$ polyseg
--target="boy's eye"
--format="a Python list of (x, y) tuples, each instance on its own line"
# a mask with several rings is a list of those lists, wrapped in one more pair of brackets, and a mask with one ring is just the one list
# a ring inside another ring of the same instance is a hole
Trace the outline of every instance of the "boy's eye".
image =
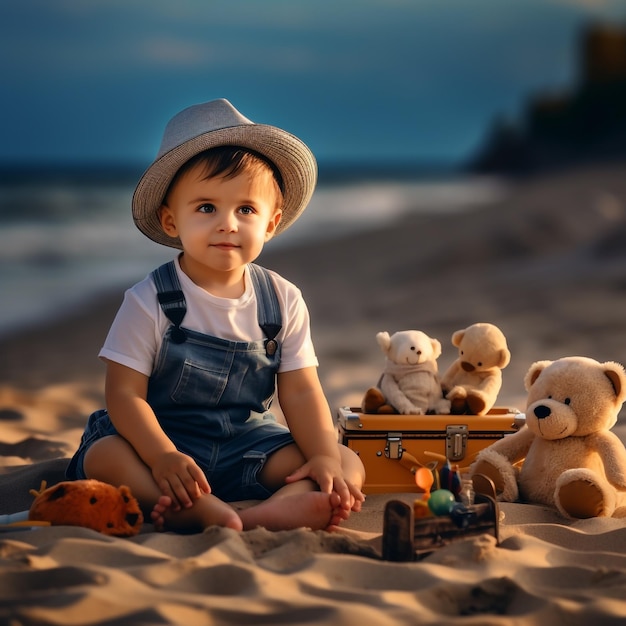
[(239, 209), (241, 213), (247, 215), (252, 214), (254, 213), (254, 209), (252, 207), (248, 206), (243, 206)]
[(214, 205), (210, 204), (204, 204), (198, 207), (198, 212), (203, 213), (211, 213), (215, 211), (215, 209)]

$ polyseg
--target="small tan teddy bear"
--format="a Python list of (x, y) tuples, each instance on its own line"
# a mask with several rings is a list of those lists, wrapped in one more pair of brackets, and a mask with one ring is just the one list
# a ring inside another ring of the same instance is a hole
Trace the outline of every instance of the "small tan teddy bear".
[(418, 330), (406, 330), (397, 332), (390, 336), (388, 332), (377, 332), (376, 339), (386, 357), (384, 370), (377, 388), (372, 388), (367, 391), (363, 400), (362, 408), (365, 413), (388, 413), (395, 412), (404, 414), (449, 413), (450, 403), (443, 398), (438, 373), (437, 359), (441, 353), (441, 345), (439, 341)]
[(600, 363), (590, 358), (573, 356), (553, 361), (540, 361), (532, 364), (525, 377), (525, 385), (528, 392), (525, 426), (481, 451), (471, 468), (472, 472), (488, 475), (495, 483), (499, 499), (506, 501), (518, 500), (554, 506), (566, 517), (579, 519), (600, 516), (626, 517), (626, 451), (621, 441), (610, 429), (616, 423), (619, 411), (626, 397), (626, 376), (623, 366), (614, 362)]
[(448, 367), (441, 380), (443, 394), (451, 403), (451, 413), (459, 414), (485, 415), (494, 405), (502, 385), (502, 370), (510, 363), (510, 355), (505, 336), (499, 328), (490, 323), (476, 323), (464, 329), (454, 332), (452, 336), (452, 344), (458, 348), (458, 358)]

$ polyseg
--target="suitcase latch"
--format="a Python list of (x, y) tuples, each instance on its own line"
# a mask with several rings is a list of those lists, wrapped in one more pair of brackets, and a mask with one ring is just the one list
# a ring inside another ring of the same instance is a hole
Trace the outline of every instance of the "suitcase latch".
[(401, 459), (403, 454), (402, 441), (402, 433), (398, 432), (390, 432), (387, 436), (386, 446), (384, 452), (386, 457), (390, 459), (396, 460)]
[(459, 461), (465, 458), (468, 435), (468, 429), (467, 425), (448, 425), (446, 428), (446, 457), (451, 461)]

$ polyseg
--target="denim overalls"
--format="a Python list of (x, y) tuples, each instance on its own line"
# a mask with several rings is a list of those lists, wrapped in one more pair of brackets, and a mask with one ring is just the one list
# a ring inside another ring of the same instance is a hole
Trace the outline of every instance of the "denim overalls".
[[(289, 430), (277, 422), (269, 410), (275, 390), (275, 379), (280, 361), (281, 348), (275, 338), (282, 325), (282, 318), (276, 293), (269, 274), (260, 266), (249, 264), (249, 272), (256, 295), (259, 324), (266, 336), (265, 340), (249, 342), (232, 341), (214, 337), (181, 327), (186, 310), (185, 300), (176, 273), (174, 262), (169, 262), (151, 273), (157, 287), (160, 306), (172, 324), (167, 328), (155, 367), (148, 384), (147, 401), (153, 409), (162, 428), (180, 451), (191, 456), (204, 471), (215, 495), (226, 501), (267, 498), (271, 493), (258, 483), (257, 476), (269, 455), (294, 441)], [(86, 450), (98, 438), (117, 433), (105, 410), (99, 410), (90, 416), (78, 450), (68, 466), (67, 475), (70, 479), (84, 478), (83, 461)]]

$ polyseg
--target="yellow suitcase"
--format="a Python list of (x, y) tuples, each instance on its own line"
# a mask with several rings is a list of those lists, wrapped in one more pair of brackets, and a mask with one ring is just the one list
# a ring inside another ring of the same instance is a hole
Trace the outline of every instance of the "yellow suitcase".
[(367, 493), (422, 492), (415, 483), (415, 472), (420, 465), (434, 469), (440, 467), (448, 460), (452, 466), (458, 465), (460, 471), (466, 470), (481, 450), (499, 439), (518, 430), (524, 424), (524, 415), (514, 408), (494, 407), (485, 416), (467, 415), (431, 415), (365, 414), (354, 408), (339, 407), (338, 416), (339, 441), (357, 453), (365, 466), (366, 480), (363, 491)]

